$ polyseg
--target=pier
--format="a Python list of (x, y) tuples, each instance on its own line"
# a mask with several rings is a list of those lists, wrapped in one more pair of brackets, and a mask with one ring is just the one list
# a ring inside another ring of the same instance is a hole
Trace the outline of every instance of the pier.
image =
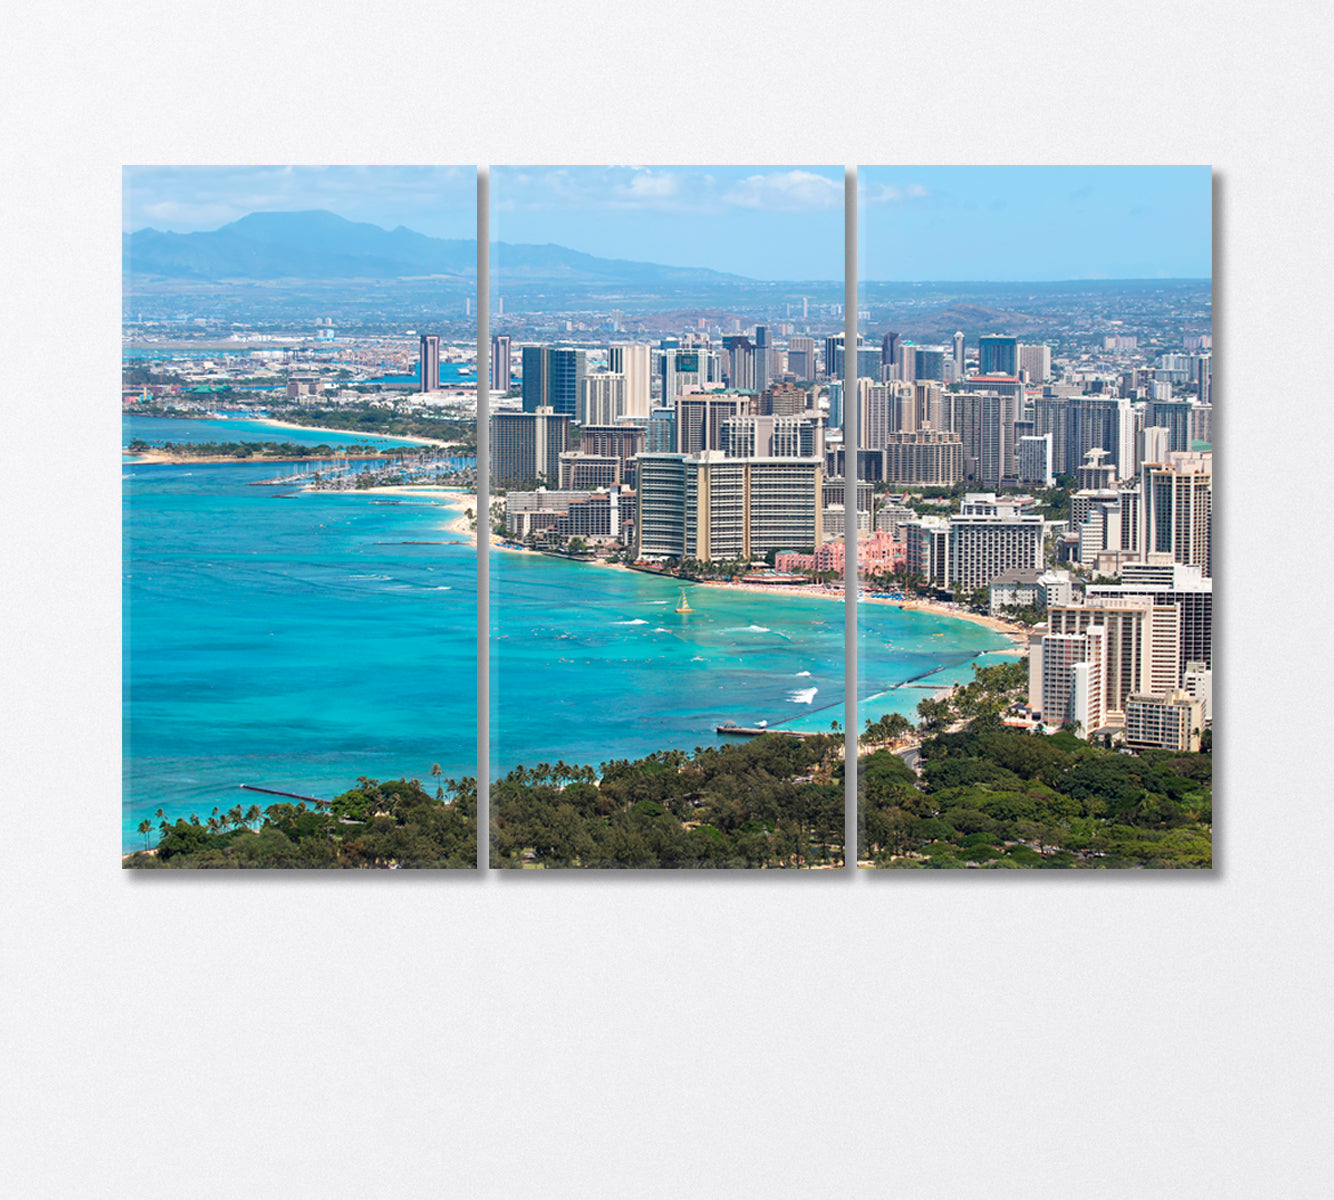
[(328, 800), (311, 796), (246, 784), (239, 784), (239, 789), (246, 790), (300, 800), (323, 806), (329, 804)]
[(753, 737), (768, 733), (776, 733), (791, 737), (802, 738), (808, 738), (825, 736), (818, 732), (807, 732), (784, 729), (780, 727), (745, 727), (730, 722), (716, 726), (716, 734), (723, 735)]

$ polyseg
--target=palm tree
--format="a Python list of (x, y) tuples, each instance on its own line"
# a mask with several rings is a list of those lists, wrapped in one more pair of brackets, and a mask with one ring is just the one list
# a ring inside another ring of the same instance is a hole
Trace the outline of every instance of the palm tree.
[(151, 820), (145, 819), (138, 825), (137, 830), (144, 838), (144, 844), (145, 852), (148, 848), (148, 836), (152, 828)]

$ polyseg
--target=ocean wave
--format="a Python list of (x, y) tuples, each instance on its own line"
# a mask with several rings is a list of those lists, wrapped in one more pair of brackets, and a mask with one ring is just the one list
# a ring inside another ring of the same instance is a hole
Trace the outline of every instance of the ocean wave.
[(645, 619), (635, 618), (635, 619), (613, 622), (614, 625), (621, 626), (627, 626), (644, 625), (649, 623)]
[(797, 704), (811, 704), (815, 695), (819, 691), (818, 687), (813, 687), (808, 689), (795, 690), (788, 695), (789, 702)]
[(812, 672), (806, 671), (800, 671), (802, 672), (797, 672), (795, 677), (810, 677)]
[(754, 624), (744, 627), (735, 627), (727, 629), (726, 632), (733, 633), (747, 632), (754, 633), (765, 633), (772, 632), (770, 628)]

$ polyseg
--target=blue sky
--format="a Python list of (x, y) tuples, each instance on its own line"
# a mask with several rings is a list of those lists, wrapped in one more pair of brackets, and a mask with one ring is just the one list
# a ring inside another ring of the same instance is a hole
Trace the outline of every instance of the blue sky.
[(130, 232), (147, 226), (176, 233), (215, 229), (252, 212), (327, 209), (350, 220), (369, 222), (390, 230), (401, 224), (427, 235), (448, 238), (475, 237), (476, 171), (470, 167), (373, 166), (125, 167), (122, 192), (123, 230)]
[(843, 166), (739, 167), (505, 167), (491, 167), (492, 239), (513, 243), (555, 243), (599, 256), (714, 269), (760, 279), (840, 279), (843, 272)]
[(1209, 166), (1077, 167), (992, 167), (859, 167), (859, 277), (869, 280), (943, 280), (1016, 281), (1113, 278), (1212, 277), (1212, 175)]
[[(1209, 277), (1212, 251), (1211, 176), (1209, 167), (863, 167), (859, 169), (859, 273), (866, 280), (1048, 280), (1096, 278)], [(509, 242), (555, 243), (600, 256), (706, 267), (759, 279), (840, 279), (843, 260), (843, 169), (839, 167), (496, 167), (491, 170), (492, 238)], [(475, 176), (473, 167), (126, 167), (123, 176), (123, 229), (151, 227), (182, 232), (214, 228), (252, 212), (321, 208), (387, 228), (403, 225), (437, 237), (468, 238), (474, 235)]]

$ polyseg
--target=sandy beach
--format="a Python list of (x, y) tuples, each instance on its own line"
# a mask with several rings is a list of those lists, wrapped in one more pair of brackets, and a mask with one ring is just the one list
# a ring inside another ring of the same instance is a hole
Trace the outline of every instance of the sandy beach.
[(381, 437), (439, 447), (450, 447), (453, 443), (434, 439), (395, 434), (383, 434), (359, 430), (307, 425), (283, 421), (272, 418), (256, 418), (266, 424), (281, 428), (324, 433), (333, 433), (364, 438), (368, 443)]
[[(1026, 651), (1029, 630), (1024, 626), (985, 614), (962, 610), (948, 604), (917, 599), (899, 600), (861, 595), (858, 605), (891, 606), (901, 609), (973, 622), (1009, 637), (1018, 650)], [(467, 510), (477, 511), (476, 494), (434, 486), (394, 485), (366, 489), (373, 494), (426, 495), (440, 499), (458, 512), (445, 526), (447, 531), (466, 538), (476, 546), (477, 536)], [(767, 585), (750, 582), (696, 581), (680, 580), (668, 575), (662, 575), (674, 585), (700, 587), (775, 596), (801, 596), (843, 602), (843, 590), (815, 584), (803, 585)], [(490, 540), (493, 549), (519, 554), (540, 552), (508, 545), (493, 533)], [(585, 564), (609, 569), (632, 570), (623, 564), (590, 558)]]
[[(858, 599), (858, 605), (891, 606), (907, 611), (917, 611), (934, 615), (970, 621), (1027, 644), (1029, 630), (1024, 626), (985, 614), (963, 610), (948, 604), (923, 600), (899, 600), (862, 595)], [(839, 588), (830, 589), (815, 585), (781, 585), (767, 586), (762, 584), (706, 582), (702, 586), (780, 596), (796, 595), (843, 601), (843, 591)]]
[(409, 496), (434, 500), (443, 506), (455, 510), (456, 514), (445, 525), (446, 530), (464, 537), (475, 544), (475, 532), (470, 526), (471, 517), (465, 515), (470, 511), (475, 512), (477, 501), (475, 494), (463, 490), (435, 485), (386, 485), (365, 489), (359, 489), (357, 494), (380, 496), (386, 495)]
[(947, 604), (922, 600), (904, 601), (863, 596), (859, 603), (878, 605), (892, 605), (903, 610), (925, 612), (930, 614), (971, 621), (1008, 636), (1022, 641), (1025, 646), (1030, 632), (1026, 626), (985, 614), (962, 610)]

